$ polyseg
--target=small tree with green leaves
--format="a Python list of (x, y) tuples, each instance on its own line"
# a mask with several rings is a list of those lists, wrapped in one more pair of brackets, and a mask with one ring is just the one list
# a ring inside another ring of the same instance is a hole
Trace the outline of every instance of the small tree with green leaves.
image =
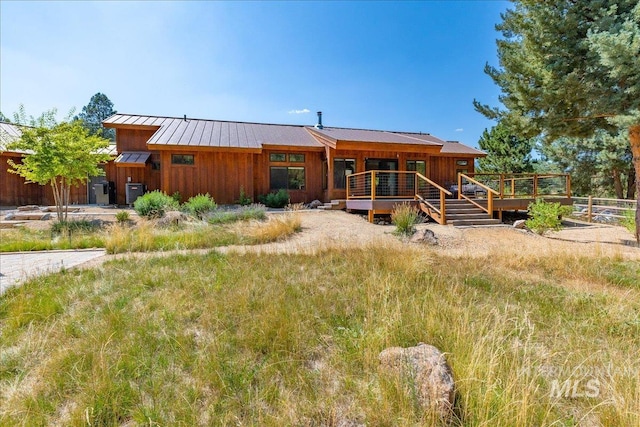
[(98, 136), (89, 134), (80, 121), (64, 121), (58, 124), (55, 119), (56, 109), (43, 113), (38, 119), (30, 118), (30, 127), (23, 127), (21, 138), (6, 145), (7, 150), (23, 152), (24, 155), (21, 162), (8, 161), (10, 167), (9, 171), (24, 177), (27, 183), (36, 183), (42, 185), (51, 185), (58, 221), (66, 221), (71, 187), (85, 184), (90, 176), (102, 176), (105, 172), (98, 165), (109, 160), (110, 156), (105, 150), (109, 144), (108, 140)]

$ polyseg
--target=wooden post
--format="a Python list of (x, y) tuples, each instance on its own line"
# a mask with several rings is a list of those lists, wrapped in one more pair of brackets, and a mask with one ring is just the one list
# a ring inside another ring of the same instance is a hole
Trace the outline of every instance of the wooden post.
[(533, 189), (533, 197), (534, 199), (537, 198), (538, 177), (538, 174), (534, 174)]
[[(458, 175), (458, 199), (462, 199), (462, 175), (460, 172)], [(442, 196), (442, 193), (441, 194)]]
[(568, 198), (571, 198), (571, 177), (568, 173), (566, 176), (567, 195)]
[(499, 176), (500, 176), (500, 186), (499, 184), (500, 198), (502, 199), (504, 195), (504, 174), (501, 173)]
[(440, 191), (440, 200), (441, 222), (442, 225), (446, 225), (446, 207), (445, 194), (441, 189)]
[(515, 198), (515, 178), (511, 178), (511, 194), (512, 198)]
[(375, 170), (372, 170), (371, 173), (371, 199), (374, 200), (375, 200), (376, 194), (376, 189), (377, 185), (375, 179)]
[(488, 213), (491, 219), (492, 217), (493, 219), (493, 192), (489, 191), (488, 194), (488, 198), (487, 205)]
[(591, 195), (588, 196), (588, 201), (587, 212), (588, 222), (590, 223), (592, 222), (592, 218), (593, 200), (593, 196)]

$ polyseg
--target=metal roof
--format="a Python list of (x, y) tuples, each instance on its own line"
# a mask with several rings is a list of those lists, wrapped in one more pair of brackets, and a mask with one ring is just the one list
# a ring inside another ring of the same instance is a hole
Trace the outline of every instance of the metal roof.
[(173, 145), (197, 147), (255, 149), (260, 149), (265, 145), (278, 145), (302, 147), (324, 147), (316, 139), (305, 130), (305, 126), (250, 123), (184, 118), (159, 117), (117, 114), (108, 118), (103, 122), (107, 127), (130, 126), (155, 126), (159, 128), (146, 143), (150, 145)]
[(186, 118), (150, 116), (123, 114), (115, 114), (102, 122), (107, 127), (137, 127), (158, 128), (146, 144), (159, 146), (164, 145), (223, 148), (260, 149), (268, 145), (321, 148), (325, 146), (317, 138), (321, 136), (335, 142), (342, 141), (400, 144), (423, 146), (441, 146), (441, 154), (463, 154), (481, 156), (486, 153), (460, 143), (444, 141), (432, 135), (421, 133), (326, 127), (320, 129), (310, 126), (252, 123)]
[(13, 124), (4, 122), (0, 122), (0, 151), (5, 151), (6, 145), (20, 138), (22, 134), (19, 127)]
[(420, 135), (424, 138), (415, 138), (412, 134), (397, 132), (359, 129), (339, 128), (324, 127), (321, 129), (313, 128), (313, 131), (318, 133), (335, 141), (372, 142), (381, 143), (389, 143), (437, 146), (441, 145), (445, 142), (430, 135)]
[(122, 152), (115, 160), (116, 165), (123, 165), (129, 166), (133, 165), (143, 167), (146, 163), (150, 156), (150, 152)]

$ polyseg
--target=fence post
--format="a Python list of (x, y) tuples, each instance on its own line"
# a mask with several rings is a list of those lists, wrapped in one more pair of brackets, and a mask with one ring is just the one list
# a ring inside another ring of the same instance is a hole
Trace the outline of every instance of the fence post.
[(593, 196), (589, 194), (588, 199), (587, 214), (588, 218), (588, 222), (591, 223), (592, 221), (592, 216), (593, 200)]
[(457, 197), (459, 200), (462, 199), (462, 174), (460, 173), (458, 173), (458, 197)]
[(371, 173), (371, 199), (374, 200), (376, 195), (377, 185), (375, 179), (375, 170), (372, 170)]

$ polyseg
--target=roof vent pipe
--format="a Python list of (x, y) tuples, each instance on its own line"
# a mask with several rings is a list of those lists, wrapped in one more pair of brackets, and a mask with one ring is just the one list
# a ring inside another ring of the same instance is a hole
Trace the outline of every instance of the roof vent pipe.
[(187, 117), (185, 113), (184, 117), (184, 121), (187, 121)]
[(319, 111), (317, 113), (318, 118), (318, 122), (315, 126), (315, 128), (319, 129), (323, 129), (322, 120), (322, 113), (323, 112)]

